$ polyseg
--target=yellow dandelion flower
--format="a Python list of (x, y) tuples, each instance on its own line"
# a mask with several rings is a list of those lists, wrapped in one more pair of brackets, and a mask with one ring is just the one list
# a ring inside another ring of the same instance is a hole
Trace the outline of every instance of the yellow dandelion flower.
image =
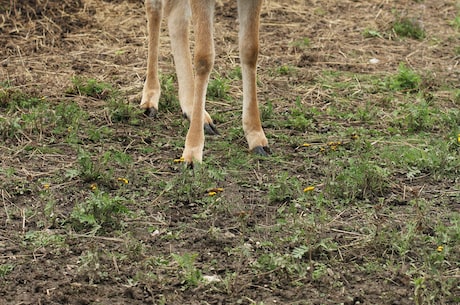
[(50, 184), (46, 183), (44, 184), (43, 185), (43, 189), (48, 190), (50, 188)]
[(208, 193), (212, 192), (219, 193), (224, 191), (224, 188), (218, 187), (213, 187), (215, 188), (210, 188), (205, 191)]
[(460, 142), (460, 132), (457, 136), (457, 140), (459, 144)]
[(338, 146), (342, 144), (343, 143), (339, 141), (335, 142), (332, 141), (328, 143), (329, 146), (337, 148), (336, 147)]
[(313, 191), (315, 188), (314, 186), (309, 186), (305, 188), (304, 189), (303, 191), (305, 192), (305, 193)]
[(303, 145), (302, 143), (302, 147), (309, 147), (312, 145), (308, 143), (304, 143)]
[(443, 252), (444, 248), (442, 245), (439, 245), (436, 250), (438, 251), (436, 252)]
[(97, 189), (97, 184), (96, 183), (92, 183), (90, 186), (90, 189), (94, 191), (95, 190)]
[(174, 163), (183, 163), (185, 161), (184, 157), (180, 157), (179, 159), (174, 159)]
[(360, 137), (359, 136), (355, 134), (353, 134), (352, 136), (351, 134), (351, 139), (356, 140)]
[(216, 195), (217, 193), (218, 192), (211, 191), (209, 193), (208, 191), (208, 196), (210, 196), (211, 197)]
[(129, 183), (128, 179), (120, 177), (117, 179), (117, 180), (124, 183), (124, 184), (128, 184)]

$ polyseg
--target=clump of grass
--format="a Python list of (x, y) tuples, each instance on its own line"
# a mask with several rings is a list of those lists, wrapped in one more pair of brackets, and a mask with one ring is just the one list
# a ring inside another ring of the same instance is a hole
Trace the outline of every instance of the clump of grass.
[(5, 88), (0, 87), (0, 108), (8, 109), (6, 111), (13, 111), (17, 109), (29, 109), (35, 107), (45, 100), (39, 97), (31, 96), (17, 89), (6, 86)]
[(114, 91), (113, 87), (108, 83), (102, 82), (92, 78), (77, 77), (72, 78), (73, 87), (69, 88), (67, 91), (68, 94), (77, 94), (91, 97), (101, 99), (106, 99), (113, 95)]
[(329, 170), (331, 175), (330, 180), (327, 184), (325, 189), (325, 193), (334, 198), (338, 198), (346, 200), (367, 199), (384, 196), (389, 184), (388, 178), (389, 174), (388, 170), (379, 166), (378, 164), (367, 158), (362, 158), (360, 159), (350, 159), (347, 164), (343, 165), (341, 170), (337, 171), (337, 169)]
[(195, 266), (195, 261), (198, 254), (196, 253), (185, 253), (182, 255), (172, 253), (171, 256), (179, 266), (181, 269), (182, 284), (183, 284), (187, 287), (196, 287), (203, 280), (203, 276), (201, 271)]
[(398, 17), (394, 22), (392, 26), (392, 31), (400, 37), (404, 37), (416, 39), (421, 40), (426, 37), (425, 31), (422, 26), (421, 22), (413, 18), (403, 17)]
[(389, 88), (392, 90), (398, 91), (415, 92), (419, 90), (422, 82), (422, 78), (418, 73), (411, 69), (407, 67), (404, 63), (400, 63), (398, 70), (398, 74), (397, 74), (389, 79), (388, 84)]
[(218, 76), (212, 79), (211, 79), (208, 85), (207, 92), (207, 98), (211, 100), (226, 100), (229, 98), (229, 94), (228, 94), (230, 86), (229, 85), (229, 81), (222, 77)]
[(114, 97), (109, 100), (107, 104), (108, 108), (109, 116), (113, 122), (126, 122), (132, 125), (140, 125), (140, 119), (143, 110), (138, 107), (131, 104), (117, 97)]
[(373, 38), (377, 37), (379, 38), (383, 38), (383, 35), (377, 30), (367, 28), (362, 32), (363, 37), (368, 38)]
[(91, 285), (97, 283), (98, 283), (107, 278), (109, 274), (106, 270), (106, 266), (103, 261), (103, 259), (105, 256), (102, 251), (94, 250), (87, 250), (80, 255), (78, 259), (78, 268), (77, 270), (79, 275), (85, 278)]
[(0, 278), (2, 279), (6, 277), (7, 275), (13, 271), (15, 266), (12, 264), (3, 264), (1, 265), (0, 266)]
[(460, 30), (460, 12), (450, 23), (456, 30)]
[(63, 246), (66, 238), (62, 235), (53, 234), (47, 231), (30, 231), (25, 234), (24, 240), (26, 244), (30, 244), (36, 249), (44, 247), (54, 247), (58, 248)]
[(460, 104), (460, 89), (456, 89), (453, 93), (453, 100), (456, 104)]
[(94, 161), (90, 153), (86, 150), (80, 149), (78, 153), (77, 159), (78, 167), (78, 172), (81, 179), (86, 182), (92, 182), (102, 178), (104, 174), (103, 170), (108, 161), (107, 158), (100, 158), (96, 161)]
[(417, 132), (425, 130), (430, 130), (433, 126), (433, 119), (431, 115), (432, 108), (430, 110), (429, 104), (424, 101), (419, 102), (421, 103), (409, 104), (407, 107), (407, 111), (405, 115), (405, 119), (407, 126), (408, 131), (413, 132)]
[(300, 192), (300, 183), (296, 177), (292, 177), (286, 172), (279, 174), (275, 176), (276, 179), (274, 183), (268, 186), (268, 197), (271, 203), (280, 203), (289, 202), (299, 196)]
[(290, 114), (286, 123), (286, 127), (303, 132), (305, 132), (313, 127), (313, 122), (312, 115), (301, 102), (300, 97), (296, 98), (296, 106), (292, 108)]
[(104, 227), (114, 228), (118, 228), (122, 227), (122, 223), (120, 219), (121, 215), (130, 213), (128, 209), (124, 204), (126, 200), (125, 198), (117, 196), (113, 197), (104, 192), (95, 191), (97, 192), (93, 193), (89, 199), (76, 205), (73, 209), (70, 217), (72, 228), (78, 231), (88, 229), (95, 233)]
[(302, 39), (294, 41), (291, 45), (294, 47), (296, 47), (302, 49), (309, 48), (311, 45), (311, 40), (307, 37), (305, 37)]
[[(188, 205), (204, 204), (214, 201), (206, 194), (206, 190), (215, 186), (213, 183), (218, 183), (224, 180), (225, 175), (225, 171), (215, 168), (208, 162), (208, 168), (195, 164), (193, 170), (189, 171), (185, 170), (171, 181), (165, 188), (171, 196), (174, 202)], [(179, 162), (178, 162), (179, 166), (183, 165)]]

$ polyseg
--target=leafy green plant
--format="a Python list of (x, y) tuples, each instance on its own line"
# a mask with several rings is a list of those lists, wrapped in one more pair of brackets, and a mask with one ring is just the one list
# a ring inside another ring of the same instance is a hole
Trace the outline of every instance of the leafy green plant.
[(288, 118), (286, 123), (286, 127), (288, 127), (298, 131), (305, 132), (313, 127), (312, 114), (306, 110), (304, 105), (302, 105), (300, 97), (296, 98), (295, 106), (291, 110)]
[(143, 110), (136, 105), (135, 107), (131, 104), (118, 97), (113, 98), (109, 99), (107, 104), (108, 108), (109, 116), (113, 122), (127, 122), (132, 125), (140, 125), (140, 118), (143, 112)]
[(242, 75), (241, 66), (236, 66), (228, 73), (228, 77), (231, 79), (237, 80), (241, 80), (242, 79)]
[(316, 281), (320, 280), (323, 277), (327, 275), (327, 265), (323, 263), (319, 262), (318, 262), (314, 264), (314, 267), (311, 274), (313, 280)]
[(68, 94), (77, 94), (91, 97), (101, 99), (106, 99), (112, 95), (114, 91), (113, 87), (108, 83), (102, 82), (92, 78), (86, 78), (77, 76), (72, 78), (73, 87), (69, 88), (67, 91)]
[(392, 26), (392, 31), (397, 35), (401, 37), (414, 38), (412, 39), (422, 40), (426, 35), (421, 22), (414, 18), (404, 17), (398, 17), (394, 22)]
[(44, 101), (44, 98), (34, 97), (36, 96), (31, 96), (23, 92), (18, 89), (6, 86), (5, 88), (0, 87), (0, 109), (5, 108), (9, 111), (14, 111), (18, 109), (29, 109), (35, 107)]
[(35, 248), (39, 248), (51, 246), (54, 247), (62, 247), (65, 241), (65, 240), (64, 236), (50, 233), (51, 232), (43, 231), (30, 231), (25, 234), (24, 241), (26, 244), (30, 244)]
[(77, 270), (79, 275), (86, 279), (90, 284), (98, 283), (105, 279), (109, 276), (108, 272), (105, 269), (102, 260), (101, 256), (101, 252), (97, 250), (87, 250), (80, 255), (78, 259), (78, 268)]
[(87, 151), (80, 149), (78, 153), (77, 161), (79, 168), (79, 174), (82, 179), (86, 182), (92, 182), (97, 180), (103, 178), (104, 174), (104, 170), (108, 160), (104, 157), (100, 158), (96, 161), (93, 161), (91, 154)]
[(12, 264), (1, 264), (0, 267), (0, 278), (4, 278), (10, 273), (14, 270), (15, 266)]
[(427, 131), (435, 127), (435, 120), (434, 115), (435, 117), (436, 112), (433, 108), (429, 106), (429, 104), (424, 101), (420, 101), (419, 103), (415, 103), (411, 104), (407, 107), (407, 111), (405, 119), (407, 125), (408, 131), (413, 132)]
[(303, 49), (308, 48), (311, 46), (311, 42), (310, 38), (306, 37), (305, 38), (298, 40), (297, 40), (290, 44), (292, 45), (292, 46)]
[(22, 130), (21, 119), (17, 117), (1, 117), (0, 115), (0, 135), (1, 135), (3, 139), (12, 138), (20, 134)]
[(363, 37), (368, 38), (375, 38), (373, 37), (383, 38), (383, 35), (377, 30), (367, 28), (362, 32)]
[(460, 30), (460, 14), (458, 14), (450, 23), (450, 25), (454, 27), (456, 30)]
[(268, 197), (271, 202), (278, 202), (276, 203), (284, 202), (288, 202), (294, 199), (299, 196), (300, 192), (300, 184), (297, 178), (290, 176), (288, 172), (284, 172), (276, 175), (274, 183), (268, 186)]
[(379, 153), (380, 157), (386, 159), (389, 164), (403, 172), (410, 179), (425, 175), (429, 173), (433, 178), (437, 179), (441, 177), (448, 177), (457, 175), (460, 171), (460, 166), (455, 152), (449, 149), (450, 144), (443, 139), (434, 139), (430, 140), (417, 138), (416, 140), (420, 142), (419, 146), (405, 145), (395, 145), (382, 148)]
[(163, 111), (178, 112), (180, 108), (180, 105), (178, 97), (178, 93), (176, 87), (177, 78), (175, 74), (164, 74), (160, 76), (161, 97), (160, 95), (159, 108)]
[(388, 187), (389, 183), (388, 179), (389, 175), (388, 171), (374, 162), (365, 157), (358, 159), (354, 158), (345, 163), (343, 163), (339, 169), (328, 169), (331, 175), (325, 189), (326, 194), (334, 198), (339, 198), (347, 200), (366, 199), (383, 196)]
[(52, 120), (54, 128), (53, 129), (53, 133), (57, 136), (66, 136), (69, 143), (78, 143), (80, 139), (79, 138), (79, 131), (82, 124), (88, 120), (88, 113), (81, 108), (76, 102), (72, 102), (61, 103), (55, 107), (54, 114), (47, 119)]
[(119, 218), (123, 215), (129, 214), (129, 209), (123, 204), (127, 201), (125, 198), (118, 196), (113, 197), (109, 194), (104, 192), (97, 191), (92, 193), (89, 199), (79, 204), (75, 205), (70, 216), (71, 223), (73, 228), (78, 231), (85, 229), (88, 229), (95, 233), (102, 229), (111, 228), (118, 228), (122, 227), (122, 220)]
[[(179, 174), (166, 185), (165, 189), (172, 200), (177, 203), (190, 204), (205, 204), (213, 202), (213, 198), (207, 194), (206, 190), (213, 187), (221, 181), (223, 181), (225, 176), (225, 171), (215, 168), (210, 165), (208, 167), (197, 165), (195, 165), (192, 171), (184, 170)], [(182, 164), (178, 165), (182, 167)]]
[(389, 88), (392, 90), (410, 92), (415, 92), (419, 90), (421, 85), (422, 80), (420, 75), (406, 66), (404, 63), (400, 63), (398, 70), (398, 74), (394, 76), (390, 77), (389, 82), (388, 80)]
[(229, 81), (226, 79), (217, 75), (212, 79), (210, 80), (208, 85), (207, 92), (207, 98), (211, 100), (227, 100), (229, 97)]
[(201, 281), (203, 280), (203, 276), (201, 271), (195, 266), (195, 262), (198, 254), (196, 253), (185, 253), (181, 255), (173, 253), (171, 255), (174, 260), (179, 266), (181, 270), (182, 282), (186, 287), (194, 287), (198, 286)]
[(283, 76), (288, 76), (294, 74), (296, 70), (296, 68), (288, 65), (282, 65), (276, 69), (277, 74)]

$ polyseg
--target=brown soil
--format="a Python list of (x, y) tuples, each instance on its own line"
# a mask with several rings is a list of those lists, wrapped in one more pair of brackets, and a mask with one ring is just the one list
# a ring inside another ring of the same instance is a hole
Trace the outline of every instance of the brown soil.
[[(304, 84), (325, 69), (363, 73), (394, 73), (402, 61), (420, 71), (427, 70), (448, 82), (458, 83), (459, 75), (459, 56), (454, 54), (454, 45), (460, 44), (448, 23), (456, 17), (454, 1), (385, 1), (267, 0), (264, 6), (261, 30), (261, 48), (259, 60), (260, 99), (274, 101), (279, 112), (288, 107), (300, 96), (304, 105), (320, 108), (329, 102), (330, 93), (318, 87), (307, 88), (303, 85), (293, 90), (289, 83)], [(355, 266), (361, 262), (344, 263), (340, 273), (348, 287), (331, 287), (335, 274), (330, 272), (330, 279), (304, 286), (282, 285), (283, 278), (276, 279), (281, 285), (274, 290), (270, 285), (271, 275), (267, 273), (262, 278), (251, 278), (251, 274), (246, 274), (243, 281), (229, 283), (228, 290), (213, 291), (205, 286), (183, 290), (180, 281), (163, 286), (157, 281), (126, 285), (137, 274), (136, 263), (123, 265), (105, 256), (98, 259), (101, 266), (112, 266), (111, 270), (93, 271), (91, 265), (86, 272), (77, 271), (78, 258), (88, 250), (101, 248), (113, 252), (133, 246), (124, 244), (122, 238), (77, 236), (66, 241), (66, 247), (52, 250), (42, 248), (37, 252), (24, 252), (16, 236), (24, 229), (23, 222), (29, 217), (21, 215), (10, 222), (0, 219), (0, 263), (14, 262), (16, 268), (8, 277), (7, 285), (0, 284), (0, 304), (159, 304), (162, 297), (170, 304), (251, 304), (251, 300), (271, 304), (413, 304), (413, 287), (402, 274), (381, 275), (388, 280), (373, 283), (366, 279), (366, 274)], [(0, 81), (7, 82), (31, 95), (43, 96), (57, 104), (76, 98), (88, 110), (100, 101), (79, 97), (67, 97), (64, 91), (71, 86), (72, 76), (84, 76), (113, 84), (133, 103), (139, 102), (146, 68), (146, 20), (142, 1), (74, 0), (49, 1), (39, 0), (0, 0)], [(144, 231), (132, 232), (153, 255), (184, 249), (199, 253), (202, 260), (228, 262), (229, 269), (239, 271), (238, 263), (245, 264), (250, 262), (236, 262), (222, 249), (235, 243), (235, 234), (219, 235), (214, 239), (205, 233), (210, 223), (203, 223), (193, 231), (186, 231), (181, 242), (154, 239)], [(238, 61), (236, 7), (234, 2), (218, 1), (216, 12), (216, 71), (224, 76)], [(394, 17), (394, 9), (421, 20), (428, 35), (444, 42), (445, 47), (431, 48), (430, 39), (363, 38), (364, 29), (377, 29), (386, 35), (394, 35), (390, 30)], [(75, 162), (74, 156), (61, 154), (46, 160), (34, 159), (25, 160), (17, 155), (8, 161), (29, 176), (31, 183), (58, 167), (63, 170), (68, 162)], [(179, 226), (197, 207), (184, 205), (171, 208), (165, 217), (169, 227)], [(37, 191), (9, 197), (2, 191), (3, 201), (22, 207), (37, 205)], [(165, 72), (173, 72), (172, 58), (169, 52), (167, 31), (163, 30), (160, 68)], [(235, 201), (240, 205), (257, 203), (257, 191), (244, 192), (235, 187)], [(266, 222), (266, 213), (273, 213), (278, 207), (269, 206), (252, 212), (246, 225), (251, 226), (251, 222)], [(244, 216), (227, 219), (223, 216), (215, 216), (213, 226), (232, 228)], [(70, 213), (73, 207), (65, 204), (82, 194), (63, 193), (59, 203), (62, 214)], [(282, 65), (299, 68), (296, 76), (273, 76), (272, 71)], [(165, 144), (164, 155), (152, 160), (152, 165), (175, 158), (181, 151), (169, 151)], [(129, 142), (129, 130), (117, 130), (118, 140)], [(310, 39), (310, 48), (298, 47), (296, 43), (306, 37)], [(164, 135), (178, 137), (173, 128), (165, 127)], [(230, 88), (235, 97), (241, 95), (239, 86)], [(116, 273), (115, 276), (102, 277), (100, 272)], [(371, 58), (379, 58), (379, 64), (368, 64)], [(155, 206), (145, 210), (154, 214)], [(146, 195), (146, 203), (155, 200)], [(226, 270), (214, 270), (219, 274), (225, 274)], [(240, 213), (236, 207), (230, 214)], [(163, 170), (174, 172), (170, 167)], [(8, 149), (3, 143), (1, 149)]]

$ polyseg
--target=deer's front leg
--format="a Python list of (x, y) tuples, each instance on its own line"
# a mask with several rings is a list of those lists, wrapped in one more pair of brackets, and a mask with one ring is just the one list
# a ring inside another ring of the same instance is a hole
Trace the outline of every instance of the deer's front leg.
[(195, 73), (195, 80), (193, 104), (190, 116), (190, 126), (187, 134), (183, 156), (184, 161), (190, 164), (196, 161), (201, 163), (203, 153), (204, 141), (205, 105), (206, 91), (214, 61), (213, 23), (214, 0), (192, 0), (192, 13), (194, 18), (195, 40), (195, 55), (194, 59)]
[(243, 129), (249, 146), (249, 150), (262, 155), (267, 155), (270, 151), (268, 147), (268, 142), (262, 128), (257, 98), (256, 77), (257, 61), (259, 49), (259, 22), (262, 0), (238, 0), (238, 11), (240, 24), (239, 39), (239, 48), (242, 71), (243, 85)]
[(158, 63), (159, 41), (160, 28), (163, 8), (161, 0), (145, 0), (145, 4), (148, 23), (148, 34), (149, 38), (148, 43), (148, 54), (147, 73), (146, 80), (144, 84), (143, 92), (140, 107), (144, 109), (147, 115), (155, 115), (158, 109), (158, 104), (161, 91), (158, 76)]

